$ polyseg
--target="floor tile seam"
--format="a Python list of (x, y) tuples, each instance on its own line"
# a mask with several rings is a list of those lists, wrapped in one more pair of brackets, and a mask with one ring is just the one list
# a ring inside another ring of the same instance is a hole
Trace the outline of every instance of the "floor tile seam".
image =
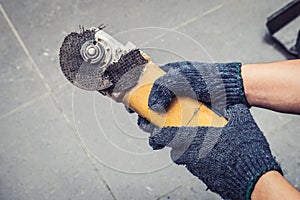
[[(76, 132), (76, 130), (74, 130), (74, 126), (72, 123), (71, 119), (69, 119), (67, 115), (64, 111), (63, 109), (58, 102), (55, 95), (52, 93), (51, 92), (51, 97), (53, 102), (58, 109), (59, 111), (63, 116), (68, 126), (71, 130), (72, 132), (78, 140), (79, 144), (82, 149), (84, 153), (87, 157), (89, 159), (91, 159), (91, 163), (93, 166), (92, 160), (93, 162), (93, 159), (86, 150), (82, 143), (81, 144), (81, 139)], [(98, 171), (97, 173), (100, 179), (107, 189), (114, 200), (117, 200), (116, 196), (113, 192), (111, 188), (107, 182), (104, 178), (102, 174)]]
[(35, 61), (31, 55), (23, 40), (15, 27), (1, 3), (0, 4), (0, 11), (5, 19), (5, 20), (10, 28), (12, 32), (17, 40), (22, 49), (30, 61), (39, 77), (43, 82), (47, 90), (51, 91), (51, 89), (46, 80), (44, 76), (37, 65)]
[(179, 189), (186, 185), (194, 180), (194, 178), (191, 178), (189, 179), (183, 183), (175, 187), (159, 197), (154, 200), (160, 200), (168, 195), (169, 195), (173, 193)]
[[(178, 29), (182, 28), (200, 19), (201, 18), (206, 16), (222, 8), (224, 4), (223, 5), (222, 3), (215, 6), (203, 13), (187, 20), (183, 22), (177, 26), (174, 27), (169, 30), (178, 31)], [(153, 41), (157, 40), (165, 36), (166, 34), (167, 33), (163, 33), (141, 44), (141, 46), (147, 45), (148, 44)]]
[[(36, 96), (29, 100), (18, 105), (5, 113), (1, 115), (0, 116), (0, 120), (1, 120), (21, 110), (22, 109), (24, 109), (41, 100), (51, 95), (55, 95), (49, 91), (46, 92), (38, 96)], [(66, 83), (56, 87), (54, 88), (64, 87), (69, 83)], [(59, 94), (62, 92), (60, 91), (58, 94)], [(57, 109), (61, 110), (60, 108)]]
[(29, 106), (33, 105), (33, 104), (38, 102), (43, 99), (49, 96), (50, 94), (50, 92), (46, 92), (41, 95), (37, 96), (30, 100), (26, 102), (19, 105), (13, 109), (7, 112), (0, 116), (0, 120), (2, 120), (11, 115), (23, 109), (28, 107)]

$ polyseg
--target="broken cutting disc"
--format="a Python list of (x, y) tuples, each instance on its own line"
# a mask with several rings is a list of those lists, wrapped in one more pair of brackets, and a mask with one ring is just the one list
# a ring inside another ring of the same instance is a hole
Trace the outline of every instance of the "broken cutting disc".
[(66, 77), (71, 83), (80, 88), (85, 90), (94, 91), (98, 90), (98, 91), (109, 88), (113, 84), (103, 75), (104, 67), (107, 63), (105, 62), (106, 53), (104, 49), (99, 42), (95, 41), (95, 30), (84, 30), (80, 32), (82, 33), (73, 32), (66, 36), (63, 42), (61, 47), (59, 56), (60, 60), (60, 65), (63, 72)]

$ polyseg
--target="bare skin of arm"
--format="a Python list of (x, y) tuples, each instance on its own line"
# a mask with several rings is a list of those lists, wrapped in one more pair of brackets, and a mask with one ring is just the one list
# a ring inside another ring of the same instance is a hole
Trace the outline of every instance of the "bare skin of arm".
[(242, 66), (241, 70), (246, 97), (250, 105), (270, 109), (276, 111), (289, 113), (300, 114), (300, 58), (295, 60), (290, 60), (270, 63), (254, 64), (246, 64)]
[(292, 200), (299, 200), (300, 198), (300, 192), (291, 185), (279, 172), (275, 171), (270, 171), (268, 172), (262, 176), (260, 178), (256, 184), (251, 196), (251, 200), (274, 200), (272, 199), (281, 200), (287, 199)]
[[(276, 111), (288, 113), (300, 114), (300, 59), (292, 60), (269, 63), (255, 64), (246, 64), (242, 66), (242, 75), (244, 88), (246, 97), (250, 105), (270, 109)], [(300, 192), (295, 188), (279, 173), (275, 171), (269, 171), (261, 177), (256, 184), (251, 196), (251, 200), (292, 199), (290, 200), (300, 199)]]

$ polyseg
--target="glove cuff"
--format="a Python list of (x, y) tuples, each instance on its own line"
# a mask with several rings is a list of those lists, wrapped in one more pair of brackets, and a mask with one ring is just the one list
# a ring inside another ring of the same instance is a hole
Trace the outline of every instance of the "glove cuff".
[(238, 62), (234, 63), (226, 63), (218, 65), (220, 67), (218, 67), (222, 77), (226, 93), (226, 97), (227, 105), (233, 105), (238, 103), (242, 103), (246, 105), (249, 109), (251, 107), (246, 98), (245, 95), (242, 77), (241, 74), (241, 68), (242, 64)]
[(251, 107), (251, 106), (247, 100), (246, 97), (243, 83), (243, 79), (241, 73), (241, 69), (242, 65), (243, 64), (239, 63), (238, 74), (239, 75), (237, 75), (240, 87), (241, 95), (241, 102), (249, 108)]
[(259, 166), (262, 164), (265, 166), (257, 167), (256, 170), (257, 171), (252, 174), (252, 178), (249, 184), (245, 194), (245, 198), (246, 200), (250, 200), (251, 199), (251, 195), (253, 191), (256, 184), (260, 178), (261, 176), (270, 171), (275, 170), (273, 171), (278, 171), (282, 176), (283, 174), (283, 172), (280, 166), (273, 157), (266, 157), (262, 158), (262, 156), (259, 161), (256, 157), (255, 162), (251, 162), (253, 166)]
[[(239, 196), (239, 198), (249, 200), (251, 199), (251, 195), (253, 191), (256, 184), (261, 176), (269, 171), (274, 170), (278, 172), (283, 175), (282, 169), (270, 152), (266, 152), (262, 146), (261, 149), (254, 149), (247, 152), (248, 155), (244, 157), (242, 163), (239, 167), (232, 170), (232, 178), (228, 184), (230, 188), (230, 194), (224, 195), (226, 196), (221, 195), (225, 200), (229, 196)], [(238, 187), (242, 190), (237, 190)], [(234, 195), (232, 193), (236, 193)]]

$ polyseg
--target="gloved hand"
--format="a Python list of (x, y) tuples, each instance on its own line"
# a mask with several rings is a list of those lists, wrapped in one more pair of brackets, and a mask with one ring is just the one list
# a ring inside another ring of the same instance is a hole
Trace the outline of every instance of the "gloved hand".
[(169, 127), (159, 128), (154, 126), (146, 120), (140, 117), (137, 124), (144, 130), (151, 133), (149, 139), (149, 143), (154, 150), (166, 147), (171, 147), (171, 158), (176, 164), (185, 165), (187, 169), (205, 183), (210, 190), (218, 194), (225, 199), (249, 199), (256, 183), (260, 176), (271, 170), (278, 170), (282, 175), (282, 170), (271, 153), (268, 142), (252, 117), (248, 108), (242, 104), (238, 104), (230, 106), (226, 110), (225, 116), (228, 120), (227, 124), (224, 128), (206, 127)]
[(204, 63), (184, 61), (180, 62), (170, 63), (162, 67), (167, 73), (163, 76), (157, 79), (154, 84), (150, 96), (148, 104), (150, 108), (156, 111), (161, 112), (165, 110), (175, 96), (188, 96), (198, 100), (219, 113), (224, 115), (224, 112), (228, 106), (240, 103), (242, 103), (250, 107), (245, 97), (241, 75), (241, 63)]

